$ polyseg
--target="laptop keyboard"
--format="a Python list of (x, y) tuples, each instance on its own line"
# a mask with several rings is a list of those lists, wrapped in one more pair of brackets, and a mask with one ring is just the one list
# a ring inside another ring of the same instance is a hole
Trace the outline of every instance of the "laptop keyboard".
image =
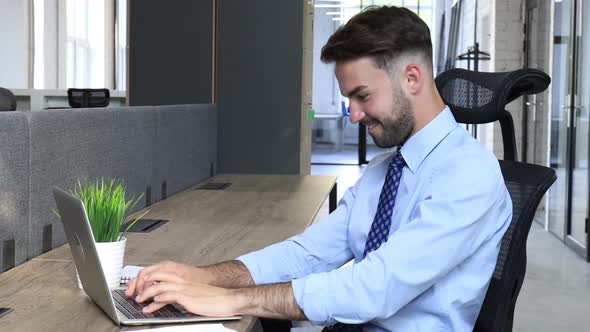
[(124, 295), (124, 289), (118, 289), (116, 290), (112, 290), (112, 294), (116, 308), (128, 318), (133, 319), (173, 318), (182, 318), (193, 317), (194, 315), (180, 311), (179, 309), (172, 305), (167, 305), (152, 313), (143, 313), (141, 310), (152, 302), (148, 301), (141, 303), (137, 303), (135, 300), (135, 295), (128, 298)]

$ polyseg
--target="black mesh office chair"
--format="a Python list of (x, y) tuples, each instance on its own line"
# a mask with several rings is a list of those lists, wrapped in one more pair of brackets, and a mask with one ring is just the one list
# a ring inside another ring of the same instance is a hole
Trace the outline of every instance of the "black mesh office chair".
[(110, 101), (110, 93), (108, 89), (79, 89), (70, 88), (68, 91), (68, 99), (69, 105), (73, 108), (103, 107), (108, 106)]
[(516, 160), (516, 144), (513, 120), (509, 112), (505, 110), (505, 106), (512, 101), (523, 95), (537, 94), (545, 90), (551, 82), (550, 77), (542, 71), (527, 68), (508, 72), (491, 73), (485, 72), (476, 72), (463, 69), (452, 69), (442, 73), (436, 77), (435, 81), (442, 98), (451, 109), (458, 122), (468, 124), (481, 124), (499, 121), (501, 126), (504, 151), (504, 160)]
[(0, 111), (15, 111), (16, 109), (16, 98), (14, 94), (9, 90), (4, 88), (0, 88)]
[(512, 331), (515, 304), (526, 272), (526, 241), (537, 207), (545, 193), (556, 179), (555, 171), (547, 167), (529, 164), (516, 161), (516, 150), (514, 126), (510, 113), (505, 110), (505, 105), (523, 95), (534, 94), (544, 91), (550, 83), (550, 77), (541, 71), (533, 69), (522, 69), (510, 72), (496, 73), (474, 72), (462, 69), (452, 69), (440, 74), (435, 81), (442, 98), (451, 109), (457, 121), (461, 123), (478, 124), (500, 121), (502, 132), (504, 151), (504, 160), (499, 161), (506, 185), (511, 196), (513, 205), (513, 217), (510, 225), (503, 238), (494, 273), (475, 326), (474, 331), (483, 332), (491, 331), (495, 332)]

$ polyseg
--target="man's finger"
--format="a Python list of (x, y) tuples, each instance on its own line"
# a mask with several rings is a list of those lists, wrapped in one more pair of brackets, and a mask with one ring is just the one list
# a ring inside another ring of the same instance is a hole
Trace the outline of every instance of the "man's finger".
[(182, 288), (180, 284), (173, 283), (167, 282), (159, 282), (161, 283), (154, 284), (148, 287), (141, 293), (136, 297), (136, 301), (140, 303), (159, 295), (165, 292), (176, 291)]
[(152, 273), (148, 274), (144, 277), (144, 282), (149, 285), (155, 282), (167, 282), (180, 284), (185, 283), (185, 280), (176, 274), (172, 272), (158, 270)]
[(143, 290), (144, 284), (143, 280), (145, 275), (148, 271), (152, 270), (158, 266), (154, 265), (152, 266), (145, 267), (141, 270), (140, 270), (136, 277), (132, 279), (134, 288), (134, 293), (139, 293)]
[(136, 285), (136, 278), (133, 278), (127, 282), (127, 288), (125, 291), (125, 296), (130, 297), (135, 293)]
[(158, 310), (167, 305), (167, 303), (152, 302), (151, 304), (143, 308), (142, 311), (145, 313), (152, 313)]
[[(143, 290), (149, 286), (157, 282), (168, 282), (180, 284), (186, 283), (183, 279), (177, 275), (171, 272), (167, 272), (160, 270), (156, 270), (155, 272), (146, 275), (140, 278), (143, 284), (142, 289), (140, 292), (139, 287), (135, 287), (136, 279), (132, 279), (127, 286), (129, 287), (125, 293), (125, 295), (129, 297), (134, 295), (133, 289), (137, 288), (137, 294), (143, 293)], [(133, 281), (133, 283), (130, 282)]]
[(156, 271), (162, 270), (166, 268), (167, 262), (161, 262), (154, 265), (143, 268), (138, 274), (136, 278), (135, 291), (135, 292), (139, 294), (139, 293), (143, 292), (146, 285), (145, 277), (150, 274)]
[(171, 304), (178, 303), (176, 299), (177, 299), (178, 292), (164, 292), (154, 297), (153, 302), (149, 305), (144, 308), (143, 311), (147, 313), (151, 313), (158, 310), (168, 304)]

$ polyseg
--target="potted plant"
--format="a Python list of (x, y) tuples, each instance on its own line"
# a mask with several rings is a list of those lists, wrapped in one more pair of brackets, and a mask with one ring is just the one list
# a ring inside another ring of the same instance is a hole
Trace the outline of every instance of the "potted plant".
[[(102, 179), (94, 181), (82, 182), (78, 181), (77, 187), (70, 193), (75, 197), (79, 198), (84, 204), (93, 235), (100, 262), (109, 288), (119, 287), (126, 243), (126, 238), (122, 235), (148, 212), (147, 211), (136, 218), (121, 232), (121, 226), (129, 210), (133, 209), (143, 195), (136, 198), (131, 197), (128, 201), (125, 196), (125, 187), (122, 182), (115, 179), (106, 180)], [(77, 272), (78, 287), (82, 288)]]

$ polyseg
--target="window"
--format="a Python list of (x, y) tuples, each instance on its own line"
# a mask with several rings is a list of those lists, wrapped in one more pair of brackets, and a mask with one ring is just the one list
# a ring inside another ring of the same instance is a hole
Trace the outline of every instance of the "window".
[(127, 27), (127, 0), (117, 0), (116, 7), (116, 30), (115, 47), (116, 51), (115, 68), (115, 89), (120, 90), (126, 90), (126, 63)]
[(32, 87), (36, 89), (99, 88), (105, 88), (122, 90), (126, 89), (126, 56), (127, 0), (106, 0), (102, 1), (82, 0), (61, 0), (57, 1), (31, 0), (32, 6), (30, 22), (32, 49), (32, 66), (28, 73), (32, 79)]
[(44, 63), (45, 59), (44, 50), (44, 46), (45, 34), (44, 36), (45, 23), (44, 14), (45, 16), (44, 0), (34, 0), (33, 5), (33, 14), (34, 36), (33, 74), (33, 89), (41, 89), (45, 88), (45, 68)]
[(66, 88), (106, 88), (113, 89), (115, 85), (115, 70), (116, 36), (115, 24), (116, 0), (101, 1), (81, 0), (66, 0), (66, 27), (65, 46)]
[(66, 67), (66, 84), (68, 88), (73, 87), (83, 88), (90, 87), (89, 74), (89, 59), (91, 52), (90, 48), (88, 22), (89, 13), (88, 12), (88, 0), (67, 0), (66, 11)]

